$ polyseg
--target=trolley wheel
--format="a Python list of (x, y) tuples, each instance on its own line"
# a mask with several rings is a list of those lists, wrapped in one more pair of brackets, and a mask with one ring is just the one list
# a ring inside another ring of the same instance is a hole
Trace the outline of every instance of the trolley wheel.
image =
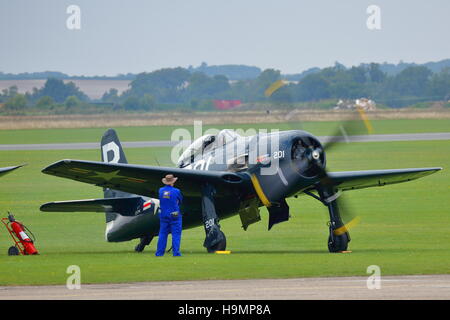
[(8, 250), (8, 255), (10, 256), (14, 255), (18, 255), (20, 254), (19, 249), (15, 246), (11, 246)]

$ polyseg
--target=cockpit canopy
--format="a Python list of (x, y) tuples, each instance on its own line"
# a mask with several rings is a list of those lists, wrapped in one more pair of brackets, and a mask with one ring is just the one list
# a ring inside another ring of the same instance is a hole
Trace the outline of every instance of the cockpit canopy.
[(237, 133), (234, 130), (226, 129), (220, 131), (217, 135), (210, 134), (204, 135), (194, 141), (182, 154), (179, 158), (177, 164), (178, 167), (184, 167), (192, 163), (197, 156), (200, 155), (206, 151), (214, 148), (219, 147), (234, 141), (238, 139), (243, 137)]

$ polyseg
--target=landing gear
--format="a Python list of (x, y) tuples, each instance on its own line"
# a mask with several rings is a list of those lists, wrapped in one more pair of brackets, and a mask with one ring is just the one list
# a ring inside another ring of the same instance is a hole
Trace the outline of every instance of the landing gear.
[(207, 247), (208, 254), (209, 253), (213, 253), (217, 251), (222, 251), (226, 250), (226, 238), (223, 232), (222, 231), (218, 231), (222, 234), (221, 235), (222, 240), (221, 240), (215, 244), (210, 247)]
[(141, 237), (138, 245), (136, 245), (135, 250), (137, 252), (142, 252), (144, 250), (145, 246), (149, 245), (153, 238), (153, 236), (147, 235), (142, 237)]
[(208, 253), (213, 253), (216, 251), (222, 251), (226, 249), (226, 238), (223, 232), (220, 230), (219, 219), (216, 212), (214, 202), (214, 197), (215, 191), (212, 185), (207, 183), (202, 186), (202, 214), (205, 232), (205, 240), (203, 245), (207, 250)]
[(350, 240), (350, 236), (341, 219), (340, 214), (339, 208), (337, 202), (338, 195), (333, 188), (324, 188), (318, 190), (319, 192), (321, 202), (326, 205), (329, 211), (330, 220), (329, 225), (329, 229), (328, 246), (329, 252), (333, 253), (347, 251)]

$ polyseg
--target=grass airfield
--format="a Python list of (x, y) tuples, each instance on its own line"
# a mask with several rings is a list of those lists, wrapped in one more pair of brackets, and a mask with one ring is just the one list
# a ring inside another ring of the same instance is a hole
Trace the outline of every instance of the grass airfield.
[[(5, 130), (0, 130), (0, 144), (17, 144), (64, 143), (97, 142), (108, 127), (98, 128), (43, 129)], [(409, 120), (405, 119), (391, 120), (370, 120), (374, 130), (373, 134), (423, 133), (427, 133), (448, 132), (450, 127), (450, 119), (441, 118), (443, 119), (417, 119)], [(250, 129), (266, 129), (269, 133), (271, 129), (288, 130), (298, 129), (310, 132), (318, 136), (335, 134), (336, 129), (343, 122), (337, 121), (310, 121), (301, 123), (297, 122), (275, 123), (237, 124), (207, 125), (203, 125), (203, 131), (213, 128), (219, 129), (240, 129), (245, 132)], [(155, 126), (114, 127), (118, 132), (120, 139), (124, 141), (148, 141), (171, 140), (171, 135), (173, 131), (179, 128), (184, 128), (190, 131), (192, 137), (194, 137), (194, 130), (193, 126), (184, 126), (162, 125)], [(354, 127), (362, 133), (361, 124)]]
[[(361, 223), (349, 231), (352, 239), (348, 248), (354, 252), (347, 254), (329, 254), (326, 246), (328, 213), (322, 204), (308, 197), (288, 200), (292, 216), (289, 221), (274, 226), (271, 231), (267, 231), (267, 209), (261, 208), (262, 221), (242, 231), (239, 215), (220, 222), (227, 237), (228, 249), (233, 252), (229, 255), (207, 254), (202, 245), (204, 238), (203, 227), (184, 231), (182, 241), (183, 258), (174, 258), (169, 254), (161, 258), (154, 257), (157, 238), (140, 255), (132, 251), (138, 240), (122, 243), (108, 243), (104, 240), (105, 218), (101, 213), (41, 213), (38, 206), (49, 201), (103, 197), (101, 189), (93, 186), (42, 174), (40, 169), (63, 158), (99, 160), (101, 150), (9, 151), (0, 151), (0, 167), (24, 163), (28, 165), (0, 179), (0, 211), (3, 218), (11, 211), (33, 231), (37, 238), (36, 246), (41, 255), (9, 257), (6, 252), (12, 241), (4, 226), (0, 230), (0, 285), (22, 285), (65, 284), (68, 276), (67, 267), (71, 265), (81, 266), (81, 283), (106, 283), (171, 280), (277, 278), (366, 275), (367, 266), (378, 265), (383, 275), (418, 274), (450, 274), (450, 141), (417, 141), (413, 142), (379, 142), (343, 144), (327, 153), (328, 169), (332, 171), (424, 167), (441, 166), (444, 170), (419, 180), (390, 186), (347, 192), (344, 196), (350, 209), (361, 217)], [(21, 130), (14, 133), (14, 139), (6, 139), (12, 131), (0, 132), (0, 143), (94, 142), (100, 139), (101, 132), (85, 133), (83, 140), (76, 140), (76, 131), (55, 129), (41, 134)], [(417, 122), (396, 120), (385, 124), (374, 122), (375, 133), (441, 132), (448, 131), (441, 120), (428, 120), (419, 127)], [(170, 148), (125, 149), (129, 162), (139, 164), (155, 164), (155, 156), (162, 165), (169, 164)], [(144, 128), (117, 128), (119, 136), (123, 141), (150, 140), (164, 140), (170, 138), (160, 132), (160, 136), (142, 135)], [(320, 136), (331, 132), (321, 127), (312, 131), (306, 124), (305, 128)]]

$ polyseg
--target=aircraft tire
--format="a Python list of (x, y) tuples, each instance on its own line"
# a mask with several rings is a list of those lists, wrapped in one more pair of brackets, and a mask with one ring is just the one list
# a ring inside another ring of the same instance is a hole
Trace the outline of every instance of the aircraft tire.
[(348, 233), (344, 233), (344, 234), (336, 236), (336, 235), (332, 237), (331, 235), (329, 236), (328, 241), (328, 246), (329, 252), (334, 253), (344, 251), (346, 251), (348, 247), (349, 238)]
[(150, 244), (150, 243), (153, 238), (153, 236), (146, 235), (146, 236), (141, 237), (140, 240), (139, 245), (138, 243), (135, 247), (135, 252), (142, 252), (145, 248), (146, 246)]
[(226, 239), (225, 234), (221, 231), (219, 232), (221, 232), (223, 236), (223, 240), (221, 241), (209, 248), (207, 248), (207, 252), (210, 253), (214, 253), (216, 251), (222, 251), (226, 250)]
[(136, 244), (134, 251), (135, 249), (135, 252), (142, 252), (144, 250), (145, 246), (146, 245), (142, 245), (140, 242), (137, 246)]

